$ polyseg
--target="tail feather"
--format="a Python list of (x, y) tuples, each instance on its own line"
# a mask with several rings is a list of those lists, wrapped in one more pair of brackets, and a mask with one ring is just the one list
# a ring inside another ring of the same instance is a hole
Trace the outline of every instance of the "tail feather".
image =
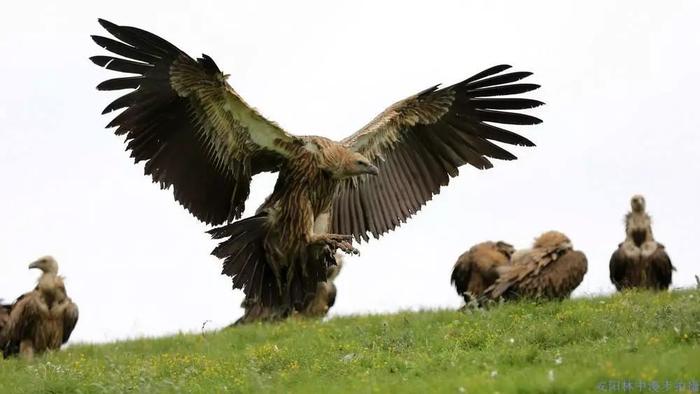
[(234, 289), (242, 289), (249, 303), (259, 302), (264, 307), (275, 307), (274, 315), (283, 315), (291, 312), (291, 308), (302, 308), (314, 294), (318, 283), (327, 280), (328, 267), (335, 265), (334, 251), (323, 249), (303, 248), (293, 256), (286, 256), (287, 262), (283, 268), (278, 262), (269, 261), (265, 245), (270, 228), (266, 212), (207, 231), (215, 239), (225, 239), (213, 250), (212, 254), (223, 260), (222, 274), (232, 277), (232, 285)]
[(207, 231), (213, 238), (218, 239), (227, 238), (212, 251), (213, 255), (223, 260), (222, 274), (232, 277), (232, 285), (234, 289), (242, 289), (248, 298), (261, 300), (264, 305), (276, 305), (282, 303), (282, 290), (277, 276), (267, 259), (264, 247), (264, 242), (268, 232), (267, 217), (264, 213)]

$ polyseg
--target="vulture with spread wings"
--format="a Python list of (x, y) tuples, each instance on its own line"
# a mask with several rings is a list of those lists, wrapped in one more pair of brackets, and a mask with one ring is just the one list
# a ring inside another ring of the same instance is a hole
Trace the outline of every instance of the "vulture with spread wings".
[[(351, 242), (376, 238), (403, 223), (444, 187), (465, 163), (483, 170), (492, 166), (489, 158), (511, 160), (516, 157), (492, 141), (521, 146), (534, 146), (530, 140), (494, 124), (532, 125), (542, 121), (517, 111), (540, 106), (540, 101), (512, 96), (532, 91), (540, 85), (517, 82), (529, 76), (530, 72), (506, 72), (511, 66), (494, 66), (450, 87), (433, 86), (390, 106), (366, 126), (340, 142), (318, 136), (293, 136), (249, 106), (227, 82), (227, 77), (207, 54), (195, 60), (164, 39), (141, 29), (98, 21), (114, 38), (93, 36), (93, 41), (114, 55), (91, 57), (95, 65), (132, 75), (110, 79), (98, 84), (98, 90), (130, 90), (105, 108), (104, 113), (124, 109), (107, 125), (126, 137), (127, 148), (136, 162), (145, 161), (145, 173), (164, 189), (172, 187), (175, 199), (202, 222), (221, 226), (209, 231), (214, 238), (224, 239), (212, 253), (223, 259), (223, 273), (232, 277), (233, 287), (242, 289), (250, 300), (292, 311), (314, 294), (318, 282), (325, 281), (336, 250), (356, 252)], [(263, 172), (279, 172), (274, 190), (254, 216), (240, 220), (253, 175)]]

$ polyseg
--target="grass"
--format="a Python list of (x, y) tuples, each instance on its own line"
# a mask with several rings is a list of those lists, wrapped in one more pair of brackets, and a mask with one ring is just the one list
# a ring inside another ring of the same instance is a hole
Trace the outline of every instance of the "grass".
[(664, 293), (632, 292), (606, 297), (543, 303), (524, 302), (500, 305), (487, 311), (436, 311), (336, 318), (326, 322), (297, 320), (276, 324), (259, 324), (211, 333), (129, 341), (102, 345), (79, 345), (26, 362), (19, 360), (0, 361), (0, 391), (4, 393), (18, 392), (85, 393), (118, 392), (191, 392), (200, 393), (237, 392), (524, 392), (596, 392), (599, 384), (617, 383), (622, 393), (624, 380), (632, 381), (636, 393), (640, 381), (649, 386), (657, 381), (662, 392), (666, 381), (673, 385), (670, 391), (676, 392), (676, 383), (683, 381), (685, 392), (694, 392), (690, 382), (700, 380), (700, 291), (686, 290)]

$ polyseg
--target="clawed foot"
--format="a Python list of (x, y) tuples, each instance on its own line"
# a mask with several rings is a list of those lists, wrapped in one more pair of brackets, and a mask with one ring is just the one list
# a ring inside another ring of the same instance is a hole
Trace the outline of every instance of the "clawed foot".
[(339, 249), (345, 253), (359, 255), (359, 250), (358, 250), (352, 246), (352, 236), (347, 235), (335, 234), (326, 234), (322, 235), (318, 235), (314, 242), (315, 243), (322, 244), (327, 247), (332, 251)]

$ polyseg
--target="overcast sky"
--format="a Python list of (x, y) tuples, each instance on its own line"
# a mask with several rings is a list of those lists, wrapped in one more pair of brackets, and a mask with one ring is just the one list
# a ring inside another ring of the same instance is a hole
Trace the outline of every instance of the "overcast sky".
[[(697, 153), (700, 143), (697, 93), (700, 89), (700, 3), (692, 1), (500, 2), (483, 1), (425, 2), (352, 1), (341, 6), (323, 2), (200, 1), (38, 2), (29, 0), (4, 5), (0, 20), (0, 54), (0, 298), (10, 300), (32, 287), (39, 274), (26, 266), (40, 255), (53, 254), (59, 262), (70, 295), (79, 305), (82, 316), (71, 341), (102, 341), (186, 331), (226, 326), (241, 315), (242, 293), (231, 290), (230, 279), (220, 275), (221, 263), (208, 254), (216, 244), (203, 232), (208, 229), (174, 202), (170, 191), (161, 191), (128, 156), (121, 139), (103, 128), (112, 118), (99, 113), (117, 95), (94, 90), (97, 83), (115, 74), (92, 65), (87, 57), (105, 53), (89, 39), (89, 34), (106, 34), (97, 23), (98, 16), (121, 24), (141, 27), (160, 35), (192, 55), (209, 54), (230, 77), (229, 82), (246, 100), (292, 133), (323, 135), (337, 140), (357, 130), (388, 105), (439, 82), (453, 83), (501, 62), (536, 74), (528, 79), (543, 86), (529, 95), (548, 104), (531, 112), (544, 120), (544, 124), (516, 129), (539, 145), (534, 148), (508, 148), (520, 158), (513, 162), (495, 161), (495, 168), (485, 171), (463, 167), (460, 175), (409, 222), (380, 240), (360, 245), (361, 256), (348, 258), (337, 282), (338, 296), (333, 315), (429, 308), (457, 308), (462, 302), (448, 281), (455, 258), (476, 242), (503, 239), (523, 249), (541, 232), (555, 228), (566, 233), (589, 258), (588, 274), (575, 294), (579, 296), (612, 292), (607, 270), (610, 254), (624, 237), (623, 220), (632, 194), (645, 194), (657, 239), (665, 244), (676, 267), (674, 287), (691, 286), (700, 270), (698, 239), (700, 188)], [(275, 176), (263, 175), (255, 178), (245, 214), (250, 215), (272, 188)]]

